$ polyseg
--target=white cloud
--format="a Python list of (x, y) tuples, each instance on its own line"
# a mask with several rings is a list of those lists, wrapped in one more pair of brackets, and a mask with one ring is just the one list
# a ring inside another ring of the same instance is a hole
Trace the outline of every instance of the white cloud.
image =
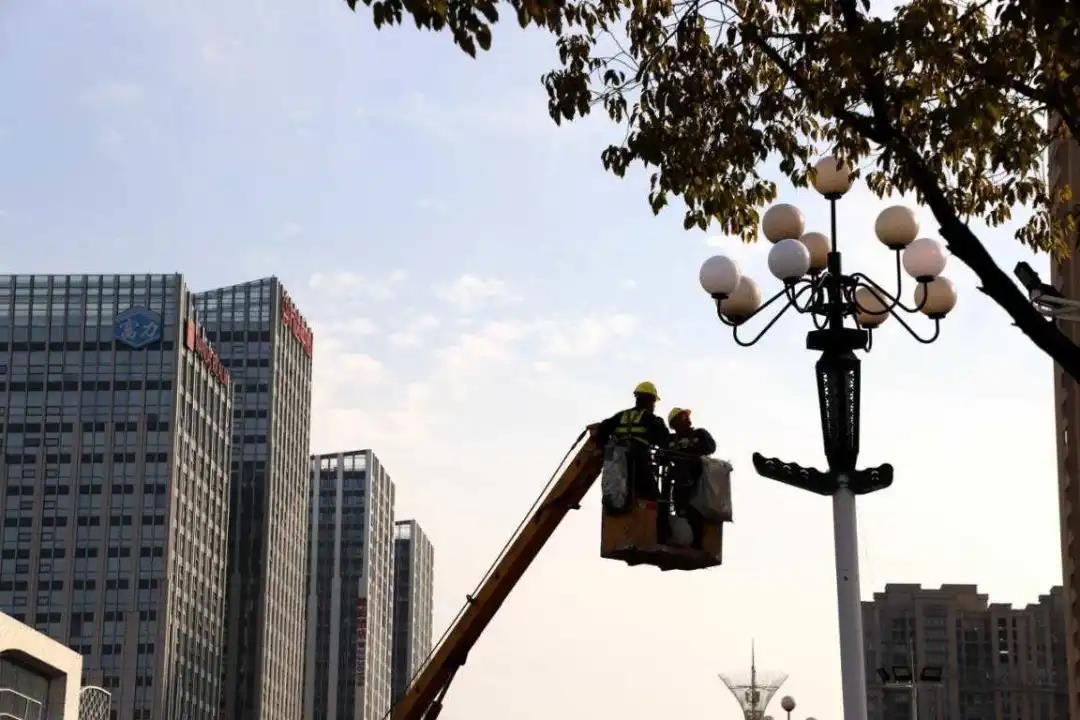
[(547, 322), (542, 324), (540, 336), (540, 351), (546, 355), (556, 357), (573, 357), (578, 358), (595, 356), (608, 349), (617, 341), (621, 342), (635, 333), (639, 323), (634, 316), (627, 314), (612, 314), (587, 316), (567, 323)]
[(483, 278), (467, 274), (461, 276), (452, 284), (440, 290), (439, 296), (462, 312), (471, 312), (492, 302), (502, 301), (503, 302), (517, 300), (516, 296), (511, 293), (503, 281), (491, 278)]
[(401, 348), (409, 348), (419, 346), (427, 332), (435, 328), (439, 325), (438, 319), (432, 315), (426, 314), (415, 318), (401, 326), (398, 330), (390, 334), (388, 340), (394, 346)]
[(284, 225), (279, 233), (280, 238), (285, 241), (295, 240), (303, 236), (305, 231), (304, 226), (296, 222), (289, 222)]
[(353, 317), (325, 323), (321, 322), (317, 323), (314, 329), (316, 336), (320, 337), (324, 335), (335, 338), (340, 337), (344, 338), (376, 335), (379, 331), (377, 324), (368, 317)]
[(530, 333), (530, 328), (525, 324), (511, 321), (489, 322), (477, 332), (462, 334), (454, 345), (440, 350), (437, 354), (446, 366), (457, 369), (476, 369), (481, 362), (501, 363), (510, 359), (514, 347)]
[(383, 380), (386, 374), (385, 367), (381, 361), (365, 353), (345, 353), (340, 356), (340, 368), (345, 374), (342, 380), (350, 384), (371, 385)]
[(449, 210), (449, 205), (444, 199), (431, 196), (424, 196), (415, 202), (417, 209), (439, 215), (445, 215)]
[(377, 300), (390, 300), (397, 296), (398, 291), (407, 279), (407, 273), (401, 270), (396, 270), (384, 276), (370, 277), (350, 271), (343, 271), (328, 273), (315, 273), (309, 279), (309, 287), (319, 292), (338, 299), (349, 298)]
[(719, 248), (724, 247), (732, 241), (724, 236), (711, 236), (705, 239), (706, 246), (714, 248)]
[(111, 81), (94, 85), (83, 92), (80, 97), (81, 101), (89, 105), (101, 108), (125, 108), (141, 102), (144, 96), (144, 91), (140, 85), (128, 82)]

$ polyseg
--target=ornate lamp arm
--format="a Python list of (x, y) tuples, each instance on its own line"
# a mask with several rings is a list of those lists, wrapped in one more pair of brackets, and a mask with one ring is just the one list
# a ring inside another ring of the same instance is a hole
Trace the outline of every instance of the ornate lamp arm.
[(926, 344), (931, 344), (940, 336), (940, 317), (936, 317), (932, 318), (934, 323), (934, 330), (932, 335), (925, 338), (921, 336), (904, 320), (902, 316), (894, 311), (889, 311), (912, 337), (921, 343)]

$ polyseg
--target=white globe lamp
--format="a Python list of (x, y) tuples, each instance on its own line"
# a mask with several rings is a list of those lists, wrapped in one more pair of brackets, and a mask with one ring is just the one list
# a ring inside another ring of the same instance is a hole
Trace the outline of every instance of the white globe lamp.
[(915, 289), (915, 302), (920, 311), (932, 319), (939, 319), (944, 317), (956, 307), (957, 295), (953, 282), (946, 277), (936, 277), (928, 282), (917, 285)]
[(802, 212), (792, 204), (781, 203), (771, 207), (765, 212), (761, 222), (762, 231), (768, 240), (774, 243), (788, 239), (797, 239), (804, 233), (805, 221)]
[(940, 242), (929, 238), (919, 238), (910, 243), (903, 252), (902, 261), (905, 269), (909, 275), (921, 282), (927, 282), (941, 274), (946, 264), (946, 256), (944, 248)]
[(866, 287), (861, 287), (856, 290), (855, 299), (857, 304), (856, 311), (856, 316), (858, 324), (865, 329), (873, 329), (879, 327), (889, 316), (888, 310), (889, 306), (879, 294), (870, 288)]
[(897, 205), (886, 208), (878, 216), (875, 223), (875, 231), (878, 238), (884, 245), (894, 250), (900, 250), (911, 244), (917, 237), (919, 226), (914, 211), (905, 206)]
[(827, 156), (818, 161), (814, 166), (813, 181), (814, 188), (823, 195), (830, 198), (838, 198), (847, 192), (853, 184), (852, 169), (845, 161), (839, 160), (833, 156)]
[(806, 245), (796, 239), (790, 238), (778, 241), (771, 249), (768, 256), (768, 266), (773, 275), (784, 282), (794, 282), (806, 274), (811, 266), (811, 255)]
[(732, 294), (737, 287), (741, 273), (736, 262), (726, 255), (716, 255), (706, 260), (701, 267), (699, 274), (699, 278), (701, 285), (705, 291), (714, 297), (723, 298)]
[(816, 232), (809, 232), (802, 235), (799, 239), (807, 248), (810, 254), (810, 272), (815, 273), (822, 271), (827, 267), (827, 259), (831, 248), (831, 244), (828, 237), (822, 233)]
[(719, 303), (718, 312), (736, 324), (746, 319), (761, 307), (762, 301), (760, 290), (754, 280), (744, 275), (739, 278), (737, 286), (733, 292)]

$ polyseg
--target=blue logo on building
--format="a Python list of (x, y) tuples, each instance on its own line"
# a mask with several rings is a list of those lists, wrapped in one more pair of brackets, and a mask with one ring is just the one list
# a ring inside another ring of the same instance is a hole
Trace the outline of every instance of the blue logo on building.
[(116, 316), (114, 328), (114, 337), (117, 341), (125, 344), (135, 349), (140, 349), (160, 340), (162, 336), (162, 322), (159, 314), (146, 308), (136, 307), (127, 310)]

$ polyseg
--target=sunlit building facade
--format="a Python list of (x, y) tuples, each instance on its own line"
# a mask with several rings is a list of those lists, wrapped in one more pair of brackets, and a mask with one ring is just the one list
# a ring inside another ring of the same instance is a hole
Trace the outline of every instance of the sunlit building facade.
[(231, 379), (199, 325), (188, 289), (180, 275), (0, 275), (0, 435), (4, 461), (0, 477), (0, 610), (83, 655), (83, 682), (109, 690), (115, 719), (124, 720), (217, 720), (221, 696), (231, 418)]
[(311, 385), (313, 334), (277, 278), (272, 277), (200, 293), (195, 297), (199, 318), (233, 379), (232, 436), (226, 650), (223, 716), (231, 720), (295, 720), (302, 716), (305, 621)]
[(402, 520), (394, 523), (393, 633), (392, 697), (395, 703), (403, 696), (431, 650), (432, 642), (434, 571), (434, 550), (432, 544), (416, 520)]
[(311, 463), (311, 484), (308, 613), (304, 718), (315, 720), (382, 720), (391, 704), (394, 545), (393, 532), (394, 485), (376, 456), (369, 450), (312, 456)]

